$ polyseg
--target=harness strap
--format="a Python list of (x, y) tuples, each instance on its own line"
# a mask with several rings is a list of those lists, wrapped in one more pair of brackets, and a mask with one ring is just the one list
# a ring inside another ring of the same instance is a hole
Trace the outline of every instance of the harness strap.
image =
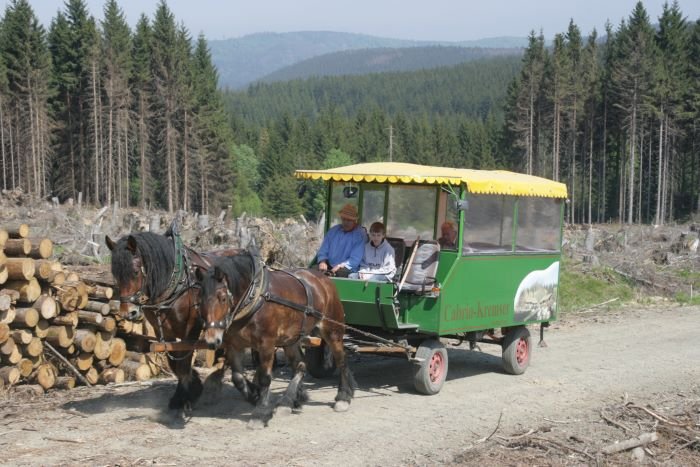
[[(300, 282), (306, 294), (306, 305), (301, 305), (297, 303), (267, 292), (262, 296), (269, 302), (274, 302), (304, 313), (304, 317), (308, 316), (312, 316), (317, 319), (323, 319), (323, 313), (314, 308), (314, 299), (308, 283), (298, 275), (288, 271), (279, 271), (290, 275)], [(304, 327), (302, 322), (302, 335)]]
[(227, 319), (226, 330), (230, 326), (232, 322), (241, 320), (254, 314), (261, 307), (263, 302), (262, 297), (267, 290), (269, 283), (269, 273), (266, 267), (262, 267), (257, 257), (250, 255), (255, 267), (254, 277), (242, 299), (237, 304), (233, 311), (228, 315)]

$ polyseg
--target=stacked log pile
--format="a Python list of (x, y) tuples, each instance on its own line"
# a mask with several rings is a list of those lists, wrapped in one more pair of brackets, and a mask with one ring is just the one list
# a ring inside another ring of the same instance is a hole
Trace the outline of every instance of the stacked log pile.
[(155, 355), (145, 353), (144, 337), (155, 336), (154, 330), (145, 322), (131, 322), (118, 319), (118, 301), (112, 300), (113, 290), (110, 284), (97, 278), (83, 277), (51, 259), (53, 252), (52, 240), (45, 238), (31, 238), (26, 224), (0, 228), (0, 388), (21, 383), (34, 385), (37, 392), (53, 388), (69, 389), (78, 384), (90, 385), (122, 382), (126, 380), (143, 380), (159, 374), (164, 362)]

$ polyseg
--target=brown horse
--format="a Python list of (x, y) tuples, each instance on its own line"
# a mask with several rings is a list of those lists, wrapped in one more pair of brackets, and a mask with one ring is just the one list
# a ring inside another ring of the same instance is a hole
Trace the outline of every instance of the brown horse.
[[(236, 255), (240, 250), (226, 250), (203, 256), (183, 246), (176, 234), (170, 237), (147, 232), (126, 235), (116, 242), (107, 237), (106, 242), (112, 253), (111, 270), (119, 291), (120, 317), (133, 320), (144, 316), (155, 328), (159, 341), (172, 341), (179, 339), (186, 341), (197, 341), (202, 329), (202, 324), (197, 311), (199, 292), (192, 270), (209, 267), (222, 259), (220, 255)], [(171, 352), (167, 354), (170, 366), (178, 379), (177, 389), (168, 404), (171, 409), (190, 409), (201, 394), (203, 387), (199, 378), (192, 368), (192, 350)]]
[[(204, 323), (204, 339), (213, 349), (223, 345), (233, 373), (233, 382), (244, 398), (255, 406), (251, 422), (267, 424), (278, 406), (297, 409), (309, 398), (301, 383), (306, 370), (299, 341), (302, 336), (317, 333), (329, 347), (341, 376), (334, 406), (335, 411), (346, 411), (354, 394), (355, 381), (346, 363), (343, 344), (344, 326), (344, 312), (334, 283), (320, 272), (302, 269), (291, 272), (267, 269), (256, 256), (242, 254), (223, 260), (207, 272), (197, 271), (197, 278), (201, 285), (200, 313)], [(270, 403), (270, 388), (273, 364), (276, 347), (282, 347), (294, 375), (284, 394), (274, 406)], [(246, 348), (251, 348), (259, 354), (259, 361), (254, 381), (247, 380), (243, 374), (242, 356)]]

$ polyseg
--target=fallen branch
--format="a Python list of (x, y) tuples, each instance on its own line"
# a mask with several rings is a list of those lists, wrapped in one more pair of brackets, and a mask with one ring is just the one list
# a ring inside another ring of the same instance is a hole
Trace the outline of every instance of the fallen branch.
[(644, 407), (640, 406), (631, 403), (626, 405), (627, 407), (634, 408), (644, 411), (656, 419), (664, 423), (675, 426), (679, 426), (683, 427), (687, 425), (680, 423), (671, 421)]
[(620, 270), (616, 268), (611, 268), (614, 272), (626, 278), (636, 282), (652, 288), (659, 289), (668, 293), (675, 292), (667, 287), (656, 284), (653, 282), (633, 275)]
[(522, 434), (510, 437), (501, 436), (497, 436), (497, 439), (498, 438), (505, 441), (512, 441), (523, 438), (532, 434), (536, 432), (537, 431), (533, 429), (529, 429), (528, 431)]
[(606, 446), (601, 449), (601, 452), (605, 454), (611, 454), (631, 449), (649, 444), (658, 440), (658, 436), (656, 432), (642, 433), (640, 436)]
[(604, 409), (601, 409), (600, 413), (601, 417), (602, 418), (607, 422), (620, 428), (627, 432), (628, 431), (631, 429), (621, 423), (615, 421), (606, 416), (604, 412)]
[(598, 308), (605, 305), (616, 301), (619, 300), (619, 296), (614, 298), (606, 301), (577, 311), (574, 313), (584, 313), (589, 312), (594, 309)]
[(85, 441), (79, 440), (75, 440), (62, 438), (48, 437), (43, 437), (44, 440), (72, 443), (79, 444), (83, 444), (84, 442)]
[(72, 371), (80, 381), (88, 387), (92, 386), (78, 370), (62, 355), (48, 342), (44, 340), (44, 346), (46, 347), (58, 358), (66, 365), (68, 369)]
[(503, 413), (503, 411), (501, 411), (497, 424), (495, 428), (491, 434), (488, 437), (477, 440), (477, 443), (482, 443), (488, 441), (497, 431), (499, 429)]
[(664, 460), (668, 461), (680, 451), (690, 446), (695, 443), (699, 443), (700, 445), (700, 437), (697, 438), (692, 440), (691, 440), (677, 448)]
[(547, 438), (537, 437), (533, 437), (530, 439), (544, 442), (548, 442), (557, 446), (561, 448), (575, 452), (586, 456), (595, 461), (596, 457), (586, 452), (566, 445), (553, 440)]

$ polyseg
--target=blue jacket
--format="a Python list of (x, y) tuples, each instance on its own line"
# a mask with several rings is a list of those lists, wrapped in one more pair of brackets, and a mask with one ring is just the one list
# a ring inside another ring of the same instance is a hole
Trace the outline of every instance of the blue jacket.
[(317, 262), (321, 262), (327, 260), (331, 268), (340, 265), (347, 268), (352, 272), (357, 272), (361, 260), (363, 256), (364, 246), (367, 240), (365, 229), (358, 225), (352, 230), (348, 232), (343, 231), (342, 226), (339, 224), (329, 229), (326, 234), (317, 255)]

